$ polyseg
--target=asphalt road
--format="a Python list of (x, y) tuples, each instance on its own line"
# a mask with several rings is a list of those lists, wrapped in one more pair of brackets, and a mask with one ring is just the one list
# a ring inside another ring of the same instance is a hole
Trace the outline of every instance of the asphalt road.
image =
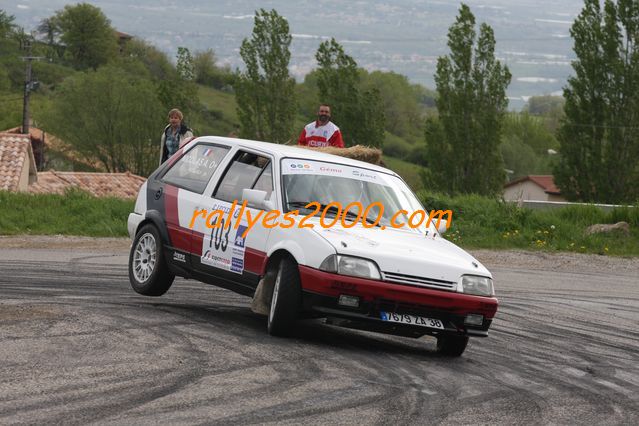
[(218, 288), (180, 279), (164, 297), (155, 298), (140, 297), (129, 288), (124, 255), (72, 251), (0, 249), (0, 423), (137, 424), (174, 423), (381, 424), (639, 424), (639, 279), (636, 274), (615, 270), (582, 273), (493, 267), (501, 305), (488, 339), (473, 339), (463, 357), (453, 360), (437, 356), (432, 338), (415, 340), (343, 329), (314, 322), (302, 325), (294, 339), (268, 337), (265, 319), (250, 312), (249, 299)]

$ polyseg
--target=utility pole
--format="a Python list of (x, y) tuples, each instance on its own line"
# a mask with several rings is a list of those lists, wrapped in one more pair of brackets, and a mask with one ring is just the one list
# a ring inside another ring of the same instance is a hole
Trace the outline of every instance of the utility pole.
[(32, 61), (42, 59), (42, 57), (31, 56), (31, 40), (27, 39), (25, 42), (25, 48), (27, 51), (27, 56), (22, 58), (26, 63), (26, 70), (24, 90), (23, 111), (22, 134), (29, 134), (29, 99), (30, 93), (37, 85), (32, 80)]

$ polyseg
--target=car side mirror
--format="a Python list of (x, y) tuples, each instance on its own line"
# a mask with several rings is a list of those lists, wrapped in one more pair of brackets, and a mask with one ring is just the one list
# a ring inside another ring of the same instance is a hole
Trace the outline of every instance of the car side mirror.
[(242, 201), (247, 201), (248, 207), (265, 210), (273, 210), (274, 208), (271, 201), (266, 199), (267, 195), (267, 191), (252, 189), (243, 189), (242, 194)]

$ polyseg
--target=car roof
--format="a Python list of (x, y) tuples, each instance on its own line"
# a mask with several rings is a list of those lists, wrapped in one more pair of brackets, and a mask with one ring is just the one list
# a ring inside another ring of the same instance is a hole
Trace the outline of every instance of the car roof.
[(322, 161), (342, 164), (350, 166), (364, 168), (400, 177), (394, 172), (386, 168), (369, 163), (340, 156), (299, 147), (251, 140), (216, 136), (203, 136), (195, 139), (193, 142), (202, 142), (223, 143), (232, 146), (239, 146), (243, 148), (256, 149), (275, 156), (278, 160), (282, 158), (295, 158), (309, 160)]

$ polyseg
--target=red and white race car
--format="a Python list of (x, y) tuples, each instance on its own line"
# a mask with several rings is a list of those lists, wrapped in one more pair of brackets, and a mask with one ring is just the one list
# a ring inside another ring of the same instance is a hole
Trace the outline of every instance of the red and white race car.
[[(394, 172), (371, 164), (300, 148), (254, 141), (216, 137), (200, 137), (187, 144), (151, 175), (141, 188), (134, 209), (128, 219), (128, 230), (133, 241), (129, 261), (129, 278), (134, 291), (144, 295), (160, 296), (168, 290), (177, 276), (200, 280), (253, 298), (253, 311), (268, 315), (268, 332), (275, 335), (286, 335), (298, 319), (323, 317), (343, 326), (414, 337), (436, 336), (438, 351), (456, 357), (465, 351), (469, 336), (485, 337), (498, 307), (490, 272), (467, 252), (441, 237), (444, 227), (431, 224), (415, 228), (395, 226), (409, 221), (409, 216), (423, 207), (404, 181)], [(358, 201), (365, 210), (356, 208)]]

